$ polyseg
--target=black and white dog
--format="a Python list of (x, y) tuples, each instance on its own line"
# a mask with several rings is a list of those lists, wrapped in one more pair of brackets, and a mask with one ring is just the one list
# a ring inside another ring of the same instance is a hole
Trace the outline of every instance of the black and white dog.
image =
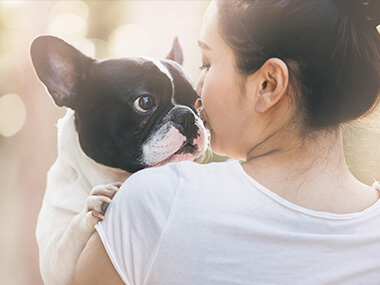
[(105, 210), (119, 184), (112, 182), (125, 180), (130, 174), (147, 167), (162, 165), (166, 163), (184, 160), (195, 160), (201, 157), (206, 149), (207, 139), (203, 124), (196, 114), (193, 106), (197, 98), (196, 92), (179, 64), (172, 60), (182, 61), (182, 52), (176, 40), (167, 59), (161, 60), (139, 57), (118, 58), (99, 61), (88, 57), (61, 39), (51, 36), (40, 36), (34, 40), (31, 46), (31, 58), (38, 77), (43, 82), (57, 106), (68, 106), (67, 114), (58, 121), (58, 158), (48, 173), (47, 186), (37, 225), (36, 234), (39, 249), (41, 273), (45, 284), (66, 284), (80, 254), (94, 230), (94, 226), (103, 216)]

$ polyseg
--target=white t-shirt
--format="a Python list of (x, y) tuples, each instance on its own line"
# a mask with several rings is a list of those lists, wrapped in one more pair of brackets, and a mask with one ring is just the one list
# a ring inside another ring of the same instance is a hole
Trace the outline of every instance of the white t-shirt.
[(380, 284), (380, 200), (362, 212), (347, 214), (335, 214), (310, 210), (291, 203), (270, 191), (247, 175), (238, 161), (230, 160), (224, 163), (214, 163), (203, 165), (190, 162), (173, 163), (162, 167), (143, 170), (131, 176), (116, 194), (107, 211), (105, 220), (96, 226), (111, 261), (124, 282), (128, 284), (190, 284), (194, 285), (221, 284), (369, 284)]

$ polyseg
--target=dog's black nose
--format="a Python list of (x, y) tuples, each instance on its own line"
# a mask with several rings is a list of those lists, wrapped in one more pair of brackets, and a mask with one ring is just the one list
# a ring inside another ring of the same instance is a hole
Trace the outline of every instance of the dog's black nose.
[(179, 109), (181, 110), (177, 110), (173, 115), (173, 120), (177, 123), (181, 125), (187, 129), (194, 125), (195, 121), (194, 115), (189, 110), (183, 109)]
[(189, 108), (175, 107), (177, 108), (173, 109), (172, 115), (172, 119), (175, 124), (176, 122), (176, 128), (190, 141), (197, 137), (198, 128), (196, 125), (195, 120), (195, 116), (191, 109)]

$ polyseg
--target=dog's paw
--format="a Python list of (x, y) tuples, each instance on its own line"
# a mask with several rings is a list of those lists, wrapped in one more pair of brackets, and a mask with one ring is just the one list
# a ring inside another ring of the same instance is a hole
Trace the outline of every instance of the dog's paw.
[(104, 219), (104, 215), (108, 207), (108, 206), (115, 194), (119, 189), (122, 183), (118, 182), (114, 182), (116, 183), (112, 183), (105, 185), (100, 185), (96, 186), (91, 190), (90, 195), (87, 199), (87, 212), (97, 219), (97, 222)]

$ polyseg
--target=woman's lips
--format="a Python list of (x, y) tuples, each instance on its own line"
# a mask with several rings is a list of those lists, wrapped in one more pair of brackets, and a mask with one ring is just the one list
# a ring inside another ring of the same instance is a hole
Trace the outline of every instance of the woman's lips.
[(202, 121), (205, 128), (207, 128), (208, 122), (207, 115), (204, 111), (203, 109), (200, 113), (200, 117)]

